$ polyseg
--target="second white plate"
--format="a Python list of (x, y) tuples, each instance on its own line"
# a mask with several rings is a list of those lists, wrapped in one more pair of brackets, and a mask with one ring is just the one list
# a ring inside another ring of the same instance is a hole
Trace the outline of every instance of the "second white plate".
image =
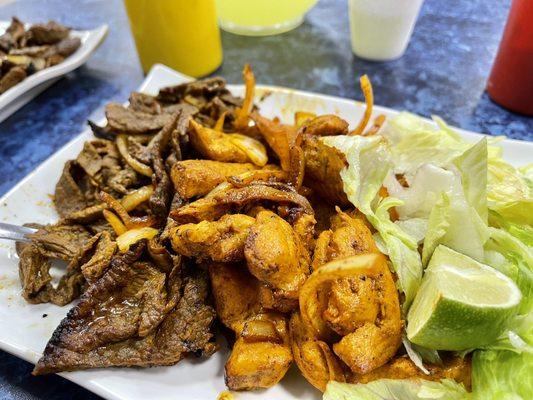
[[(106, 24), (92, 30), (82, 31), (71, 30), (72, 37), (79, 37), (81, 41), (81, 45), (74, 53), (59, 64), (39, 71), (19, 83), (0, 95), (0, 123), (58, 80), (62, 76), (84, 64), (103, 41), (105, 39), (108, 29)], [(9, 21), (0, 21), (0, 34), (4, 33), (10, 23)]]

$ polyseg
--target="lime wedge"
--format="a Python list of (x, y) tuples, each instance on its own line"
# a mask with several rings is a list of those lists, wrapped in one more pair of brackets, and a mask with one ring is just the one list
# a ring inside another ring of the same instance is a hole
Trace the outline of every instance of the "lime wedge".
[(500, 272), (469, 257), (441, 245), (435, 251), (429, 263), (421, 285), (408, 314), (407, 337), (414, 343), (432, 349), (457, 351), (480, 347), (491, 343), (504, 331), (506, 322), (516, 311), (521, 299), (521, 292), (512, 280)]

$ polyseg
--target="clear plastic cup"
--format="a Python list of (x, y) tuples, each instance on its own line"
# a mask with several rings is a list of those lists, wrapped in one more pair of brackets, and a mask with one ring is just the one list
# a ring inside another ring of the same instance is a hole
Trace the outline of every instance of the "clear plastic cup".
[(380, 61), (392, 60), (400, 57), (404, 54), (412, 34), (423, 0), (349, 0), (349, 11), (352, 49), (355, 55), (365, 59)]
[(305, 15), (315, 4), (319, 0), (217, 0), (217, 9), (220, 26), (223, 30), (236, 34), (252, 36), (259, 36), (272, 35), (286, 32), (295, 28), (300, 25), (303, 21)]

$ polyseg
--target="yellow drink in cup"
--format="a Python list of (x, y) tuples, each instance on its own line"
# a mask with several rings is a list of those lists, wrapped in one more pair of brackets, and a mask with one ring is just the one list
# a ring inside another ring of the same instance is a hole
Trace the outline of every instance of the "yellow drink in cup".
[(147, 73), (154, 63), (162, 63), (185, 74), (195, 77), (199, 77), (209, 74), (218, 68), (222, 61), (222, 49), (215, 7), (215, 0), (124, 0), (132, 31), (143, 70)]
[(221, 28), (229, 32), (245, 35), (259, 36), (276, 34), (286, 32), (298, 26), (302, 23), (306, 12), (308, 11), (316, 4), (317, 0), (217, 0), (217, 9)]

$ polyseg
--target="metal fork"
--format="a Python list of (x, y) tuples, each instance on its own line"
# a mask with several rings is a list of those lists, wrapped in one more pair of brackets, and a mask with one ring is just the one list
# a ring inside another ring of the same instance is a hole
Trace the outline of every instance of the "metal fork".
[(31, 234), (37, 232), (37, 229), (16, 225), (9, 224), (0, 222), (0, 239), (5, 239), (18, 241), (23, 242), (30, 242), (31, 240), (25, 236)]

